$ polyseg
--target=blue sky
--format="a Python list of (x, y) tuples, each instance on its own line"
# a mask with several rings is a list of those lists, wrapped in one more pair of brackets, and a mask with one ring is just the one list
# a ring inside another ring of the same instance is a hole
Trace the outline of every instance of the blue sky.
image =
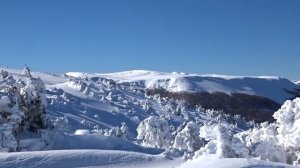
[(23, 68), (24, 63), (28, 64), (33, 70), (39, 71), (61, 73), (72, 71), (99, 72), (111, 72), (136, 69), (144, 69), (170, 72), (179, 71), (203, 74), (204, 73), (214, 73), (236, 75), (276, 75), (300, 80), (300, 0), (134, 0), (48, 0), (0, 0), (0, 50), (1, 66), (7, 66), (17, 68)]

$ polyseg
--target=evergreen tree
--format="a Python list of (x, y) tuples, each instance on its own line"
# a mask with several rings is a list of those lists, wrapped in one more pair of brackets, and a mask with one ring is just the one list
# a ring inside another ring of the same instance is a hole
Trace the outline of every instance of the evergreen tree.
[(32, 76), (31, 75), (31, 71), (27, 66), (25, 63), (25, 67), (23, 71), (22, 70), (22, 75), (26, 77), (31, 78)]
[(42, 80), (38, 78), (29, 77), (31, 78), (27, 78), (26, 85), (20, 89), (20, 100), (21, 98), (20, 104), (20, 108), (24, 111), (25, 115), (23, 120), (22, 121), (22, 126), (25, 126), (26, 129), (33, 132), (38, 130), (39, 129), (43, 129), (48, 128), (49, 125), (49, 121), (46, 110), (47, 109), (46, 92), (45, 86)]

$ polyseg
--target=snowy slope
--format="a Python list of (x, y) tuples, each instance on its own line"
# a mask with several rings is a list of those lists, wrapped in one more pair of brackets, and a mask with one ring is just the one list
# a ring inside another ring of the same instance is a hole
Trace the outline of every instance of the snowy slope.
[(182, 160), (173, 161), (164, 157), (161, 155), (152, 155), (130, 152), (121, 151), (101, 150), (59, 150), (55, 151), (47, 151), (29, 152), (7, 153), (0, 153), (0, 168), (10, 168), (14, 167), (23, 168), (48, 168), (61, 167), (65, 168), (84, 167), (115, 168), (119, 167), (126, 168), (137, 168), (142, 167), (146, 168), (163, 167), (170, 168), (180, 164)]
[[(38, 77), (42, 79), (46, 84), (53, 84), (65, 82), (67, 81), (67, 79), (62, 77), (62, 76), (57, 75), (48, 73), (35, 72), (31, 72), (34, 77)], [(9, 73), (13, 75), (15, 79), (24, 79), (24, 77), (19, 74), (21, 74), (23, 70), (14, 69), (2, 67), (0, 67), (0, 70), (8, 71)]]
[(72, 135), (56, 134), (53, 139), (54, 139), (54, 148), (55, 150), (66, 149), (95, 149), (108, 150), (112, 150), (127, 151), (144, 153), (151, 154), (159, 154), (163, 152), (163, 150), (161, 149), (149, 148), (145, 148), (131, 142), (123, 140), (119, 138), (113, 137), (94, 134), (95, 135)]
[(120, 83), (124, 83), (137, 82), (145, 88), (163, 88), (169, 91), (178, 92), (182, 91), (197, 92), (222, 92), (230, 94), (231, 93), (243, 93), (262, 96), (270, 99), (279, 103), (283, 103), (287, 99), (293, 96), (289, 94), (283, 89), (292, 90), (297, 87), (296, 84), (287, 79), (273, 76), (256, 76), (258, 77), (250, 76), (231, 76), (219, 75), (213, 74), (203, 75), (180, 73), (175, 72), (173, 73), (165, 73), (152, 71), (136, 70), (128, 71), (115, 73), (103, 74), (92, 74), (77, 72), (70, 72), (65, 74), (69, 76), (85, 78), (86, 77), (100, 77), (112, 79), (117, 81)]
[[(107, 79), (103, 78), (98, 81), (70, 78), (63, 75), (55, 75), (47, 73), (32, 72), (32, 76), (41, 78), (44, 82), (47, 90), (48, 112), (52, 120), (56, 120), (56, 118), (66, 116), (68, 120), (68, 124), (64, 131), (72, 135), (77, 129), (86, 129), (91, 130), (96, 127), (100, 129), (109, 129), (119, 125), (124, 121), (129, 126), (129, 132), (130, 136), (135, 137), (136, 135), (136, 129), (140, 121), (152, 115), (170, 114), (167, 110), (155, 101), (147, 99), (139, 86), (130, 86), (126, 85), (117, 87)], [(22, 70), (18, 70), (5, 68), (0, 68), (0, 70), (4, 70), (12, 74), (14, 79), (25, 81), (25, 77), (21, 75)], [(173, 116), (171, 120), (176, 124), (182, 123), (184, 121), (181, 117)], [(144, 106), (147, 102), (150, 104), (153, 110), (148, 112), (147, 111)]]
[(295, 167), (290, 165), (269, 162), (243, 158), (242, 159), (232, 158), (221, 159), (214, 156), (205, 156), (183, 163), (183, 160), (179, 158), (172, 160), (168, 159), (162, 155), (150, 155), (131, 152), (96, 150), (61, 150), (57, 151), (48, 151), (30, 152), (8, 153), (0, 153), (0, 168), (10, 168), (14, 167), (23, 168), (41, 168), (39, 167), (48, 168), (59, 167), (70, 168), (77, 167), (122, 168), (172, 168), (176, 167), (181, 168), (197, 168), (201, 167), (210, 168), (290, 168)]
[(290, 168), (295, 167), (297, 166), (293, 166), (285, 164), (275, 163), (264, 161), (252, 159), (242, 158), (224, 158), (222, 159), (217, 157), (213, 155), (209, 155), (205, 156), (205, 155), (196, 159), (190, 160), (184, 163), (180, 166), (177, 168), (197, 168), (201, 167), (210, 168)]

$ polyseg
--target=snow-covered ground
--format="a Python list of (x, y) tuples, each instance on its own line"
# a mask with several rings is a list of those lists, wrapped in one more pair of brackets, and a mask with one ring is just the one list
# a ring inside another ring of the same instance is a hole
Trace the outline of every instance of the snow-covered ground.
[(197, 159), (185, 162), (179, 158), (171, 160), (162, 155), (153, 155), (122, 151), (102, 150), (56, 150), (52, 151), (25, 152), (11, 153), (0, 153), (0, 168), (16, 168), (14, 167), (22, 168), (47, 168), (62, 167), (66, 168), (83, 167), (108, 168), (141, 168), (139, 167), (148, 168), (197, 168), (201, 167), (210, 168), (291, 168), (295, 166), (285, 164), (275, 163), (252, 159), (240, 158), (227, 158), (221, 159), (213, 155), (204, 156)]
[(286, 164), (274, 163), (260, 160), (244, 158), (220, 158), (214, 155), (205, 155), (193, 160), (190, 160), (184, 163), (180, 166), (177, 168), (197, 168), (201, 167), (210, 168), (288, 168), (297, 167), (295, 166), (288, 165)]
[[(292, 90), (298, 87), (294, 82), (284, 78), (268, 76), (253, 77), (214, 75), (203, 75), (180, 73), (167, 73), (139, 70), (106, 74), (92, 74), (77, 72), (72, 72), (61, 75), (56, 75), (48, 73), (31, 72), (32, 76), (45, 82), (48, 114), (55, 127), (52, 131), (22, 134), (18, 142), (21, 152), (5, 153), (0, 153), (0, 167), (143, 167), (250, 167), (286, 167), (287, 165), (279, 164), (251, 159), (220, 159), (220, 155), (211, 155), (211, 152), (218, 152), (220, 145), (220, 130), (224, 129), (232, 131), (225, 135), (221, 135), (227, 137), (235, 133), (249, 129), (254, 126), (235, 116), (222, 115), (212, 110), (207, 110), (197, 106), (192, 108), (188, 107), (181, 101), (171, 100), (157, 96), (145, 96), (145, 89), (158, 88), (163, 88), (173, 92), (185, 91), (190, 92), (196, 92), (203, 91), (208, 92), (243, 93), (264, 96), (280, 103), (287, 99), (293, 97), (285, 90)], [(24, 81), (29, 80), (22, 74), (22, 70), (0, 68), (0, 70), (8, 71), (13, 78), (0, 80), (0, 114), (9, 109), (9, 94), (5, 91), (9, 86), (18, 85), (24, 85)], [(192, 157), (193, 153), (204, 143), (210, 144), (201, 152), (209, 154), (198, 157)], [(261, 135), (269, 130), (259, 129), (258, 140), (264, 139)], [(0, 131), (10, 128), (14, 125), (9, 126), (1, 123)], [(296, 142), (298, 137), (294, 133), (290, 135)], [(201, 126), (204, 131), (204, 135), (199, 135)], [(182, 156), (192, 159), (186, 162)], [(213, 127), (202, 126), (208, 123)], [(204, 128), (208, 131), (212, 130), (209, 136)], [(275, 139), (284, 135), (275, 135)], [(222, 140), (221, 144), (230, 143)], [(253, 144), (248, 144), (252, 151)], [(202, 142), (201, 138), (209, 138)], [(292, 130), (298, 130), (296, 125)], [(253, 151), (264, 156), (259, 151)], [(222, 127), (214, 126), (214, 124), (221, 125)], [(249, 133), (249, 137), (256, 136)], [(9, 140), (2, 139), (2, 143)], [(176, 150), (182, 150), (187, 153), (180, 152)], [(231, 140), (237, 140), (236, 136)], [(171, 152), (166, 149), (172, 148)], [(50, 151), (39, 151), (47, 149)], [(282, 143), (286, 143), (285, 138)], [(296, 105), (292, 104), (291, 108)]]
[(84, 167), (114, 168), (141, 168), (139, 167), (147, 168), (162, 167), (160, 168), (174, 167), (182, 163), (182, 159), (172, 160), (168, 159), (161, 155), (152, 155), (132, 152), (112, 150), (54, 150), (52, 151), (43, 151), (29, 152), (7, 153), (0, 153), (0, 167), (3, 168), (43, 168), (56, 168), (61, 167), (65, 168)]

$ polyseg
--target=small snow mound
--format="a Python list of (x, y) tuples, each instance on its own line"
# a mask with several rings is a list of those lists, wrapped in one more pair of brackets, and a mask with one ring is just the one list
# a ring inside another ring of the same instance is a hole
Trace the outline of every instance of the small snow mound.
[(90, 134), (90, 130), (83, 129), (79, 129), (75, 131), (74, 134), (75, 135), (86, 135)]

